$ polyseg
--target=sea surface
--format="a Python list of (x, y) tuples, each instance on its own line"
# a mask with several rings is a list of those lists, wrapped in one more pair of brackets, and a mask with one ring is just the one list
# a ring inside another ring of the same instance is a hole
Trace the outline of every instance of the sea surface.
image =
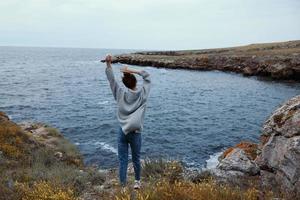
[[(147, 70), (151, 74), (152, 86), (145, 117), (144, 131), (142, 135), (143, 144), (142, 149), (142, 157), (156, 158), (179, 159), (189, 167), (201, 168), (213, 166), (217, 161), (216, 156), (226, 148), (244, 140), (257, 142), (263, 123), (273, 110), (286, 100), (300, 93), (300, 84), (291, 82), (279, 82), (252, 77), (244, 77), (238, 74), (213, 71), (199, 71), (162, 69), (134, 66), (134, 68)], [(117, 158), (117, 135), (118, 123), (116, 117), (116, 104), (111, 93), (105, 74), (105, 64), (98, 62), (108, 53), (116, 54), (132, 52), (131, 50), (56, 48), (0, 47), (0, 110), (6, 112), (15, 122), (30, 121), (44, 122), (60, 129), (64, 136), (76, 144), (85, 157), (85, 163), (90, 164), (95, 164), (103, 168), (115, 167), (118, 165)], [(116, 78), (120, 81), (121, 75), (119, 71), (121, 65), (113, 65)]]

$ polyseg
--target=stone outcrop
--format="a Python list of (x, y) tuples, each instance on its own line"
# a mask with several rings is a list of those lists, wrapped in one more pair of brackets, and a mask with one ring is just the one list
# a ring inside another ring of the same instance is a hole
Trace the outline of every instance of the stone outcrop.
[(256, 161), (261, 169), (263, 178), (270, 181), (270, 177), (275, 178), (271, 181), (276, 181), (276, 183), (287, 189), (296, 190), (300, 188), (300, 96), (296, 96), (275, 111), (271, 117), (267, 120), (263, 127), (263, 136), (268, 139), (262, 147), (261, 154), (257, 157)]
[(256, 163), (252, 160), (246, 155), (245, 151), (239, 148), (234, 148), (231, 153), (226, 156), (218, 165), (217, 168), (221, 170), (226, 172), (231, 171), (230, 174), (235, 174), (233, 173), (240, 174), (256, 175), (259, 173), (259, 169)]
[(144, 66), (151, 66), (161, 68), (171, 68), (173, 69), (178, 68), (198, 70), (212, 70), (229, 71), (243, 74), (246, 76), (264, 76), (271, 77), (274, 79), (283, 79), (300, 80), (300, 41), (292, 41), (288, 42), (263, 44), (254, 44), (245, 46), (229, 48), (198, 50), (182, 51), (164, 51), (140, 52), (129, 54), (118, 55), (113, 58), (113, 62), (117, 62), (125, 64)]
[(3, 112), (0, 111), (0, 123), (5, 121), (9, 121), (9, 117)]
[[(278, 189), (279, 188), (285, 191), (290, 191), (300, 196), (299, 190), (300, 186), (300, 94), (286, 102), (272, 114), (263, 126), (261, 141), (257, 146), (245, 143), (239, 144), (232, 148), (229, 148), (220, 158), (220, 162), (214, 172), (215, 176), (227, 180), (231, 179), (234, 177), (244, 177), (257, 176), (261, 181), (264, 186)], [(244, 147), (253, 147), (251, 150)], [(256, 150), (257, 154), (254, 153)]]
[[(257, 175), (259, 175), (260, 171), (259, 167), (254, 160), (256, 157), (258, 150), (258, 145), (253, 143), (247, 142), (242, 142), (233, 147), (227, 149), (219, 158), (219, 163), (216, 168), (211, 171), (213, 175), (218, 181), (230, 183), (236, 185), (241, 185), (239, 186), (248, 185), (246, 177), (254, 177), (254, 179), (257, 179)], [(250, 180), (253, 181), (253, 178)]]

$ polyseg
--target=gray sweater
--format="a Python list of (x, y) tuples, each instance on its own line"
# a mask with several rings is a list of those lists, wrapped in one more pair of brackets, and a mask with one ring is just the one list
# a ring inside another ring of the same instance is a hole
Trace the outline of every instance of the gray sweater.
[(117, 102), (118, 107), (117, 116), (119, 122), (123, 131), (125, 135), (133, 131), (141, 132), (143, 129), (143, 124), (146, 106), (147, 99), (149, 94), (151, 81), (150, 80), (150, 75), (146, 71), (142, 71), (138, 74), (143, 77), (143, 83), (142, 87), (136, 90), (132, 90), (127, 88), (120, 87), (114, 76), (113, 71), (111, 67), (106, 67), (106, 74), (114, 97)]

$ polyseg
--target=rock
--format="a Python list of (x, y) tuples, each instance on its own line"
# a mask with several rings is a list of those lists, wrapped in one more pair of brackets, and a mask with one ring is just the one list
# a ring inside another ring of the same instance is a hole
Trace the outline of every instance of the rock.
[(254, 160), (257, 156), (258, 152), (259, 152), (258, 145), (254, 143), (248, 142), (242, 141), (244, 142), (241, 142), (234, 147), (231, 147), (224, 151), (222, 155), (219, 157), (219, 161), (223, 159), (228, 155), (236, 148), (242, 149), (250, 160)]
[(270, 67), (271, 77), (277, 79), (285, 79), (293, 75), (293, 70), (288, 67), (286, 63), (276, 63)]
[(282, 135), (286, 137), (292, 137), (298, 135), (300, 135), (300, 95), (293, 98), (288, 101), (282, 106), (280, 108), (276, 109), (272, 115), (265, 123), (263, 127), (263, 135), (269, 136), (273, 133), (277, 135)]
[[(293, 190), (297, 188), (293, 187), (297, 184), (300, 184), (300, 136), (296, 136), (291, 138), (287, 138), (283, 136), (272, 135), (270, 139), (263, 148), (261, 154), (256, 161), (260, 167), (260, 168), (268, 171), (274, 174), (275, 179), (278, 184), (282, 185), (283, 188)], [(264, 178), (264, 175), (261, 176)]]
[(261, 154), (257, 157), (255, 161), (262, 170), (261, 176), (264, 184), (273, 186), (276, 184), (283, 189), (295, 192), (300, 184), (300, 96), (296, 96), (274, 111), (270, 118), (266, 122), (263, 127), (263, 138), (261, 146), (262, 146)]
[(245, 142), (242, 142), (234, 147), (227, 149), (220, 158), (220, 162), (213, 174), (220, 179), (228, 182), (234, 179), (236, 184), (244, 180), (235, 177), (243, 177), (247, 178), (255, 177), (259, 178), (263, 186), (271, 188), (275, 191), (280, 191), (291, 192), (292, 194), (299, 195), (298, 188), (300, 185), (300, 96), (296, 96), (283, 104), (282, 106), (275, 110), (271, 116), (266, 121), (263, 126), (260, 144), (257, 145)]
[(193, 182), (194, 183), (198, 183), (209, 180), (213, 177), (212, 176), (211, 170), (203, 169), (205, 170), (193, 169), (185, 169), (183, 173), (183, 179), (189, 181)]
[(3, 112), (0, 111), (0, 123), (7, 121), (9, 121), (9, 117)]
[(240, 172), (247, 175), (255, 175), (259, 173), (259, 169), (256, 163), (247, 156), (244, 150), (239, 148), (234, 148), (224, 159), (223, 158), (219, 164), (218, 163), (217, 169), (225, 171), (235, 171)]
[(251, 76), (255, 73), (254, 72), (251, 68), (252, 67), (245, 67), (243, 70), (243, 75), (247, 76)]
[(61, 152), (55, 152), (54, 155), (56, 158), (61, 159), (63, 157), (63, 153)]
[(103, 191), (104, 189), (104, 185), (95, 185), (97, 186), (93, 186), (94, 191), (98, 192), (99, 193)]
[(214, 170), (213, 168), (210, 172), (211, 174), (218, 182), (225, 183), (233, 185), (237, 185), (241, 187), (248, 187), (255, 181), (257, 181), (260, 170), (257, 164), (252, 159), (248, 157), (246, 153), (243, 149), (235, 147), (236, 148), (232, 148), (231, 152), (226, 155), (225, 158), (221, 159), (220, 158), (220, 162)]

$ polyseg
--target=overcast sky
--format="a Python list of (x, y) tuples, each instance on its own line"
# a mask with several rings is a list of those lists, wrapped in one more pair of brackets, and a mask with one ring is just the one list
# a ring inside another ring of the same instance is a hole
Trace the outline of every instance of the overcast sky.
[(0, 45), (35, 46), (80, 47), (137, 49), (196, 49), (232, 46), (252, 43), (293, 40), (300, 39), (300, 0), (0, 0)]

